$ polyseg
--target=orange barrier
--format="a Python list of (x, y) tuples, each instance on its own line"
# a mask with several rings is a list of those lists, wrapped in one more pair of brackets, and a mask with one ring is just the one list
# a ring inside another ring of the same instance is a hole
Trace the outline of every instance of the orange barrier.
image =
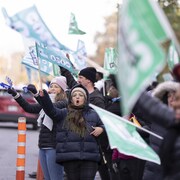
[(26, 146), (26, 118), (22, 117), (19, 117), (18, 120), (18, 140), (17, 153), (16, 170), (16, 180), (24, 180), (25, 178), (25, 162)]
[(36, 180), (43, 180), (44, 178), (42, 170), (39, 159), (38, 158), (38, 162), (37, 173)]

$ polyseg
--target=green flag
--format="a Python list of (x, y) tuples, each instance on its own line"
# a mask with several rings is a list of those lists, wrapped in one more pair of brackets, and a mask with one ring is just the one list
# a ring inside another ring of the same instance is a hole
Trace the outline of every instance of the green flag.
[(138, 98), (141, 93), (150, 82), (152, 77), (156, 72), (161, 70), (164, 66), (166, 61), (166, 53), (165, 49), (167, 49), (170, 41), (174, 36), (173, 32), (166, 18), (162, 11), (158, 5), (156, 1), (142, 0), (126, 0), (123, 4), (120, 19), (120, 27), (118, 33), (118, 47), (119, 51), (118, 70), (117, 77), (119, 85), (120, 93), (122, 97), (122, 110), (123, 114), (128, 114), (131, 110), (135, 102)]
[(79, 29), (78, 26), (75, 16), (72, 12), (71, 14), (69, 27), (69, 31), (68, 34), (74, 34), (81, 35), (86, 34), (86, 33)]
[(69, 52), (74, 52), (57, 40), (57, 39), (52, 33), (44, 22), (39, 13), (35, 5), (34, 6), (27, 8), (15, 14), (14, 16), (10, 17), (8, 15), (5, 9), (4, 8), (2, 9), (3, 13), (3, 14), (8, 25), (9, 26), (13, 29), (20, 33), (24, 36), (28, 38), (32, 38), (33, 39), (37, 42), (42, 43), (51, 48), (54, 48), (58, 50), (63, 50)]
[[(105, 49), (104, 64), (104, 69), (108, 71), (109, 71), (110, 74), (116, 74), (117, 72), (117, 63), (118, 57), (117, 50), (114, 48), (107, 48)], [(104, 74), (104, 79), (108, 79), (107, 78)]]
[(116, 148), (117, 148), (119, 152), (123, 153), (123, 154), (132, 156), (145, 160), (160, 164), (160, 159), (158, 155), (153, 151), (141, 137), (136, 130), (136, 128), (134, 124), (123, 118), (107, 111), (94, 105), (90, 104), (91, 107), (97, 112), (103, 123), (105, 127), (109, 141), (111, 148), (111, 149)]
[[(60, 74), (59, 71), (56, 71), (60, 68), (58, 66), (44, 60), (39, 59), (40, 67), (40, 72), (46, 75), (57, 76), (61, 75)], [(36, 57), (32, 57), (32, 51), (31, 54), (29, 53), (24, 56), (21, 63), (30, 68), (31, 69), (33, 69), (39, 71), (39, 69), (38, 64), (34, 63), (33, 58), (34, 58)], [(35, 48), (34, 46), (33, 48)]]
[(39, 58), (48, 62), (50, 62), (55, 65), (61, 66), (65, 68), (71, 72), (73, 73), (75, 70), (72, 63), (71, 62), (65, 55), (63, 52), (64, 51), (56, 51), (55, 49), (51, 49), (47, 47), (45, 47), (41, 44), (36, 43), (36, 49), (38, 57)]

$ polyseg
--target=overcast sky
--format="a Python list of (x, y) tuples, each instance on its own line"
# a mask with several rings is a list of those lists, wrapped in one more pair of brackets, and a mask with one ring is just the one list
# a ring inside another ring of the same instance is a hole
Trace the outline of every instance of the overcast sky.
[[(94, 53), (95, 49), (93, 42), (93, 37), (96, 31), (104, 32), (104, 17), (109, 15), (115, 11), (117, 11), (116, 4), (117, 6), (117, 1), (113, 0), (12, 0), (0, 0), (0, 8), (4, 7), (6, 10), (9, 16), (12, 16), (19, 11), (32, 6), (32, 5), (36, 5), (39, 12), (44, 21), (54, 35), (59, 41), (73, 50), (77, 49), (76, 48), (78, 39), (83, 40), (86, 46), (87, 52), (89, 55)], [(24, 46), (23, 41), (21, 35), (17, 32), (9, 28), (5, 23), (4, 18), (1, 11), (0, 16), (0, 53), (7, 53), (12, 52), (18, 50), (24, 50)], [(68, 35), (68, 31), (70, 18), (70, 14), (71, 12), (75, 14), (76, 20), (78, 23), (78, 28), (87, 33), (84, 35)]]

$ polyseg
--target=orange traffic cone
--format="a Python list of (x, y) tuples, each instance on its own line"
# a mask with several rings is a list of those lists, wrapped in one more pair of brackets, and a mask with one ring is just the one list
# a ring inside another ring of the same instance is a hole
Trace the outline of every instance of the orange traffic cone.
[(43, 180), (44, 178), (42, 170), (39, 159), (38, 158), (38, 162), (37, 173), (36, 180)]

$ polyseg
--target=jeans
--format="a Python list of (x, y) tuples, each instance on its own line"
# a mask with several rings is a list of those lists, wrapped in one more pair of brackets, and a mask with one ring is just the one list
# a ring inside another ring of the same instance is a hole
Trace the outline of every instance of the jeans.
[(40, 149), (39, 152), (39, 156), (40, 162), (44, 176), (44, 179), (47, 180), (63, 180), (63, 170), (64, 170), (63, 166), (60, 166), (62, 165), (56, 163), (56, 150), (54, 149)]

